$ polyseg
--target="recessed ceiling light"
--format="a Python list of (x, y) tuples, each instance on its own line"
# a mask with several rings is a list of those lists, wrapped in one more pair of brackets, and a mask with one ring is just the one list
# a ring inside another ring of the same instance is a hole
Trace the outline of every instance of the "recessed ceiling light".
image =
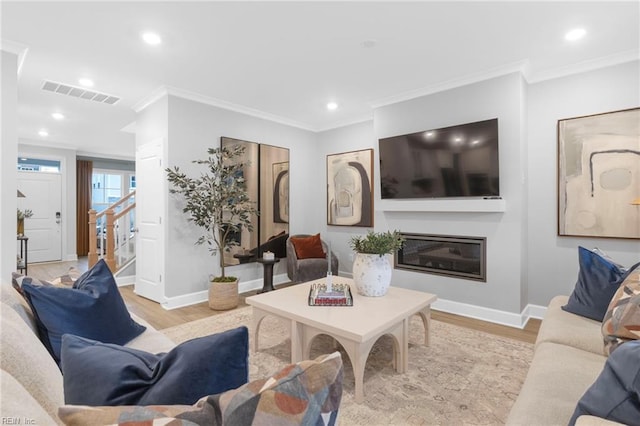
[(161, 44), (162, 40), (160, 36), (156, 33), (152, 32), (146, 32), (142, 34), (142, 37), (145, 42), (150, 45), (157, 45)]
[(61, 113), (57, 112), (55, 112), (51, 114), (54, 119), (57, 120), (62, 120), (66, 117)]
[(336, 110), (338, 108), (338, 104), (335, 102), (331, 102), (327, 103), (327, 109), (332, 110)]
[(47, 130), (43, 129), (42, 129), (37, 133), (42, 137), (47, 137), (49, 134)]
[(80, 78), (78, 81), (80, 85), (84, 86), (85, 87), (92, 87), (94, 86), (94, 82), (91, 79), (87, 78)]
[(570, 41), (574, 41), (578, 40), (582, 38), (586, 35), (586, 30), (583, 28), (575, 28), (565, 34), (565, 40)]

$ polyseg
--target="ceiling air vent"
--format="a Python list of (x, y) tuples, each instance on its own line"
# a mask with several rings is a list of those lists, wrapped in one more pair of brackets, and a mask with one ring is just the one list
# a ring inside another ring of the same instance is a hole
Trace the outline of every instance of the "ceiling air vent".
[(115, 96), (83, 88), (61, 83), (45, 80), (42, 89), (48, 91), (60, 94), (83, 99), (90, 100), (111, 105), (113, 105), (121, 99)]

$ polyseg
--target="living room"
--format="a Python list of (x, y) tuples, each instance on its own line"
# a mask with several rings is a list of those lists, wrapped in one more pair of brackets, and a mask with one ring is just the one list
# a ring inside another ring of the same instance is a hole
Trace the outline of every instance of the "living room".
[[(442, 77), (438, 83), (371, 101), (369, 115), (332, 127), (307, 128), (253, 111), (227, 108), (213, 97), (175, 87), (162, 87), (136, 100), (134, 143), (127, 151), (131, 160), (136, 147), (161, 139), (163, 164), (195, 171), (190, 161), (203, 157), (207, 148), (218, 144), (222, 135), (290, 149), (290, 233), (320, 233), (340, 259), (339, 275), (350, 276), (354, 257), (347, 241), (354, 235), (363, 235), (369, 228), (327, 226), (326, 155), (366, 149), (374, 149), (374, 231), (399, 230), (403, 232), (487, 237), (487, 279), (485, 283), (398, 270), (392, 272), (395, 286), (438, 294), (438, 300), (432, 308), (521, 328), (530, 317), (541, 318), (553, 296), (572, 293), (578, 269), (578, 247), (599, 248), (627, 267), (637, 262), (640, 245), (638, 239), (558, 236), (558, 143), (557, 120), (636, 108), (640, 105), (640, 66), (636, 39), (631, 49), (599, 51), (599, 55), (558, 68), (533, 70), (527, 60), (499, 64), (456, 78)], [(493, 207), (478, 209), (474, 203), (433, 200), (416, 201), (409, 208), (380, 198), (378, 140), (386, 137), (493, 118), (499, 121), (501, 202), (480, 200)], [(203, 247), (193, 246), (199, 232), (187, 222), (178, 201), (164, 193), (165, 233), (158, 273), (163, 276), (163, 304), (167, 309), (205, 301), (208, 276), (216, 273), (215, 262)], [(16, 73), (18, 56), (3, 50), (2, 74), (3, 100), (2, 192), (3, 196), (1, 275), (6, 276), (16, 268), (10, 253), (16, 251), (12, 233), (16, 222), (5, 213), (13, 210), (15, 199), (7, 195), (15, 192), (15, 160), (20, 152), (55, 154), (75, 163), (76, 148), (47, 146), (33, 137), (22, 137), (18, 115), (20, 91)], [(258, 263), (231, 267), (246, 291), (261, 286), (263, 269)], [(69, 226), (65, 255), (66, 259), (75, 255), (73, 227)], [(275, 268), (275, 283), (287, 281), (283, 262)], [(70, 173), (65, 180), (70, 200), (76, 183)], [(270, 89), (275, 92), (285, 82), (274, 82)], [(3, 95), (13, 90), (17, 95), (13, 101)], [(419, 72), (426, 72), (429, 64), (422, 64)], [(71, 207), (64, 220), (72, 220)], [(4, 140), (19, 141), (11, 147)]]

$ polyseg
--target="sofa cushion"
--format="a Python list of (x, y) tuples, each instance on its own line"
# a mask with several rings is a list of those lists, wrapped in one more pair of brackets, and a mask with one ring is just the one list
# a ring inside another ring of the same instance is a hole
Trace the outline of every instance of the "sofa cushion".
[(563, 306), (563, 310), (601, 322), (607, 310), (610, 301), (622, 281), (626, 271), (598, 250), (591, 251), (583, 247), (579, 247), (579, 274), (574, 290), (569, 299), (567, 305)]
[(569, 425), (573, 426), (577, 418), (582, 415), (592, 415), (629, 425), (640, 425), (640, 341), (635, 340), (622, 344), (610, 355), (600, 375), (578, 402)]
[(119, 292), (112, 274), (104, 260), (100, 260), (96, 265), (82, 275), (71, 288), (38, 284), (34, 281), (23, 280), (21, 288), (35, 315), (41, 340), (58, 363), (60, 359), (61, 335), (68, 333), (107, 343), (125, 344), (143, 332), (145, 328), (132, 320)]
[(174, 348), (177, 345), (163, 333), (157, 330), (150, 324), (141, 318), (132, 313), (130, 313), (133, 320), (146, 328), (144, 332), (128, 342), (124, 346), (128, 348), (142, 350), (148, 352), (155, 353), (168, 352)]
[(602, 324), (602, 332), (604, 339), (604, 351), (607, 356), (616, 349), (621, 344), (630, 340), (640, 339), (640, 270), (636, 269), (624, 280), (612, 299)]
[(154, 354), (117, 345), (104, 343), (67, 334), (63, 335), (61, 367), (63, 373), (65, 401), (68, 404), (95, 405), (148, 405), (171, 404), (193, 404), (201, 397), (235, 388), (246, 383), (248, 379), (248, 331), (245, 326), (224, 332), (186, 341), (165, 354)]
[(600, 372), (606, 360), (604, 356), (574, 348), (566, 345), (548, 342), (543, 342), (537, 346), (534, 357), (519, 395), (510, 412), (506, 424), (515, 426), (530, 425), (566, 425), (570, 419), (576, 403), (596, 378)]
[(326, 258), (326, 254), (323, 249), (323, 248), (319, 232), (318, 234), (307, 237), (291, 237), (290, 239), (295, 249), (297, 259), (322, 258)]
[[(15, 311), (3, 303), (0, 309), (1, 324), (0, 343), (0, 368), (12, 376), (25, 388), (50, 416), (55, 417), (59, 406), (64, 403), (63, 380), (59, 368), (38, 338), (29, 328), (22, 317)], [(2, 392), (2, 399), (9, 395)]]
[(105, 424), (124, 424), (128, 422), (151, 425), (156, 420), (160, 425), (173, 419), (184, 422), (178, 424), (217, 425), (299, 425), (335, 425), (342, 394), (343, 367), (340, 352), (335, 353), (321, 356), (314, 360), (307, 360), (285, 367), (271, 377), (249, 383), (239, 388), (200, 399), (194, 406), (157, 406), (133, 407), (129, 406), (109, 407), (64, 406), (59, 409), (59, 417), (68, 425)]
[(2, 424), (17, 424), (50, 425), (61, 423), (55, 414), (47, 413), (37, 400), (24, 388), (22, 384), (6, 371), (0, 370), (0, 394), (4, 396), (0, 400), (0, 419), (2, 419)]
[(549, 303), (536, 340), (536, 346), (544, 342), (552, 342), (566, 345), (594, 353), (599, 355), (603, 355), (603, 348), (601, 326), (600, 322), (567, 312), (560, 308), (567, 302), (568, 296), (556, 296)]

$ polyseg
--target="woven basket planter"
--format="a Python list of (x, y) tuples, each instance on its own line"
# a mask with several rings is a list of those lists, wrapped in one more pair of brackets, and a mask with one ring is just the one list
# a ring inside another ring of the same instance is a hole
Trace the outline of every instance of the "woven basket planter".
[(239, 302), (238, 289), (238, 280), (231, 282), (209, 282), (209, 307), (214, 310), (228, 310), (236, 308)]

